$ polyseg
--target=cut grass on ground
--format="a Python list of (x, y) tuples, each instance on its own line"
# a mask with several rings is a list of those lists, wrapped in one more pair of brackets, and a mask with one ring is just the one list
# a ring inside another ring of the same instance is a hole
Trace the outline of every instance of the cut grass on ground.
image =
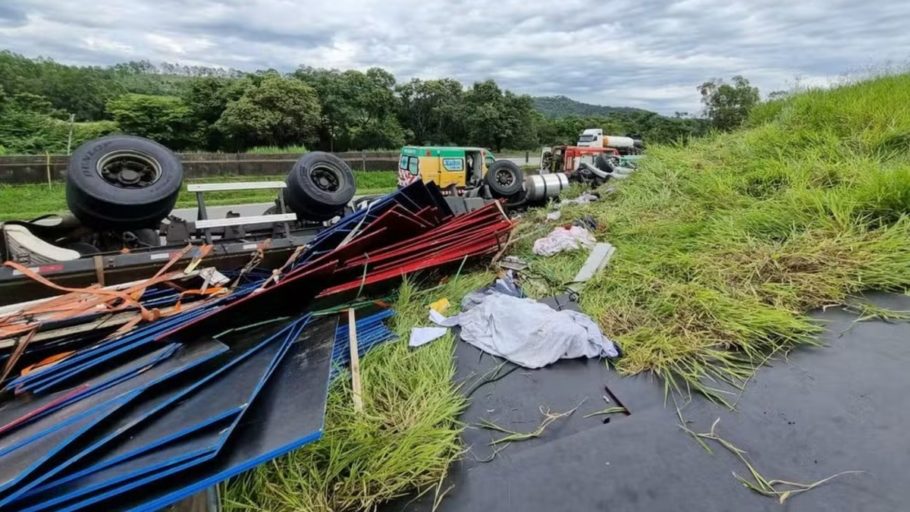
[[(44, 184), (10, 185), (0, 185), (0, 221), (13, 220), (28, 220), (50, 213), (61, 213), (67, 210), (65, 195), (65, 184), (60, 181), (49, 186)], [(372, 172), (354, 171), (358, 195), (368, 195), (386, 193), (393, 190), (397, 182), (397, 174), (393, 171), (380, 171)], [(269, 202), (275, 200), (276, 190), (251, 190), (243, 191), (206, 193), (206, 204), (211, 206)], [(287, 176), (222, 176), (185, 180), (183, 189), (178, 199), (177, 207), (192, 207), (196, 205), (194, 194), (186, 192), (186, 184), (202, 182), (208, 183), (246, 181), (284, 181)]]

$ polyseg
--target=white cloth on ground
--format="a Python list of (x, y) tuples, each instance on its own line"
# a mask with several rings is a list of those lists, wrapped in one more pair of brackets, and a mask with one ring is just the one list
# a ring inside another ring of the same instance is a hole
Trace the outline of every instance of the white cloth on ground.
[(492, 291), (481, 294), (472, 294), (465, 298), (464, 305), (471, 307), (460, 314), (447, 318), (434, 311), (430, 311), (431, 320), (446, 327), (461, 326), (461, 339), (488, 353), (499, 356), (526, 368), (539, 368), (550, 364), (560, 359), (614, 357), (619, 354), (615, 345), (602, 334), (598, 326), (586, 315), (571, 310), (557, 311), (544, 304), (525, 298), (520, 298)]
[(535, 240), (533, 247), (533, 252), (538, 255), (543, 256), (550, 256), (559, 252), (577, 250), (581, 248), (591, 248), (596, 242), (594, 236), (583, 227), (573, 225), (567, 229), (561, 226), (556, 228), (549, 234), (545, 237)]
[(409, 345), (411, 347), (418, 347), (435, 340), (445, 335), (447, 331), (447, 329), (443, 327), (413, 327), (410, 334)]
[(577, 204), (581, 205), (588, 204), (595, 201), (597, 201), (601, 198), (599, 196), (592, 194), (586, 191), (579, 196), (573, 199), (569, 199), (563, 200), (559, 203), (559, 207), (568, 204)]

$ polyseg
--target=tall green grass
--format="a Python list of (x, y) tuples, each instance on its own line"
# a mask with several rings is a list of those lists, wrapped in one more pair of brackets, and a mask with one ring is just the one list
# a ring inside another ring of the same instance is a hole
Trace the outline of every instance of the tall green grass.
[(377, 347), (361, 359), (364, 412), (357, 412), (353, 409), (349, 375), (340, 376), (330, 387), (325, 430), (322, 440), (258, 468), (231, 481), (223, 490), (223, 504), (226, 511), (313, 511), (374, 510), (380, 503), (417, 492), (436, 492), (450, 465), (463, 452), (458, 438), (464, 426), (457, 419), (467, 402), (454, 379), (453, 338), (451, 334), (417, 349), (409, 349), (407, 341), (412, 326), (427, 325), (428, 304), (444, 296), (456, 305), (467, 292), (489, 283), (493, 275), (484, 271), (478, 271), (451, 280), (442, 286), (419, 291), (415, 284), (406, 282), (399, 290), (395, 303), (394, 328), (400, 339)]
[(255, 146), (244, 151), (244, 153), (251, 154), (281, 154), (286, 153), (303, 154), (309, 151), (304, 145), (294, 145), (292, 146)]
[[(590, 214), (601, 223), (596, 235), (619, 248), (608, 269), (586, 285), (581, 304), (626, 351), (618, 366), (625, 373), (652, 371), (663, 377), (669, 390), (697, 390), (722, 403), (727, 401), (723, 383), (738, 385), (770, 354), (813, 343), (819, 327), (804, 314), (811, 309), (844, 302), (848, 295), (867, 290), (904, 290), (910, 281), (910, 75), (897, 75), (829, 90), (815, 90), (761, 106), (754, 114), (748, 129), (695, 141), (687, 147), (652, 147), (638, 174), (616, 186), (616, 193), (605, 202), (565, 209), (563, 220)], [(530, 255), (530, 240), (547, 229), (532, 215), (520, 250), (554, 287), (570, 279), (585, 257), (577, 254), (544, 259)]]

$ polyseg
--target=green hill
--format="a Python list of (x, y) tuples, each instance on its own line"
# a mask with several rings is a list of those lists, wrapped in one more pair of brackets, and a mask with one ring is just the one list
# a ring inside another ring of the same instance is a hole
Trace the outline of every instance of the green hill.
[(585, 117), (608, 117), (618, 115), (633, 115), (652, 114), (652, 112), (646, 110), (629, 107), (616, 107), (596, 105), (576, 101), (565, 96), (553, 96), (551, 97), (534, 97), (533, 100), (535, 109), (548, 118), (558, 118), (570, 116)]

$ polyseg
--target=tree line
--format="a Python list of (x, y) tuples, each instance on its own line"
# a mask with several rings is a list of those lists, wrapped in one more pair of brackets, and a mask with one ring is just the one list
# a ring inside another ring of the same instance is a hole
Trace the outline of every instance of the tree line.
[(643, 110), (618, 108), (603, 115), (549, 117), (536, 110), (534, 98), (504, 90), (491, 79), (466, 86), (453, 79), (417, 80), (400, 83), (386, 70), (374, 67), (366, 71), (323, 69), (302, 66), (289, 74), (270, 70), (248, 73), (235, 70), (170, 64), (154, 65), (143, 60), (106, 67), (69, 66), (44, 58), (32, 59), (4, 50), (0, 54), (0, 154), (63, 152), (84, 140), (115, 132), (149, 137), (175, 150), (242, 151), (259, 146), (287, 147), (301, 145), (331, 151), (397, 148), (405, 144), (470, 145), (494, 149), (535, 149), (542, 145), (573, 143), (582, 129), (599, 127), (612, 134), (633, 134), (653, 143), (681, 141), (703, 134), (710, 127), (706, 120), (685, 116), (667, 117)]

